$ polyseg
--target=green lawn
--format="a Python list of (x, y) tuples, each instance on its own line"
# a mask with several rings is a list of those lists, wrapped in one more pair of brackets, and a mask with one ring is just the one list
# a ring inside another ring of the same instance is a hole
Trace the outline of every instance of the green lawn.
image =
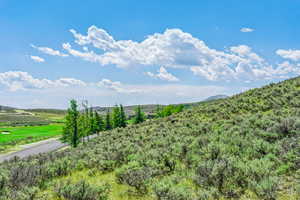
[[(62, 131), (62, 124), (52, 124), (48, 125), (42, 126), (37, 126), (17, 127), (1, 127), (0, 130), (0, 144), (3, 144), (16, 141), (31, 140), (35, 140), (35, 141), (56, 136), (61, 135)], [(3, 134), (3, 132), (9, 132), (9, 134)]]

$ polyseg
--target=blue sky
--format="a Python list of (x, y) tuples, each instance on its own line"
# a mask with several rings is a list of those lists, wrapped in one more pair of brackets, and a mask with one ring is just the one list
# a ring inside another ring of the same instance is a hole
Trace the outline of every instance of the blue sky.
[(300, 28), (299, 24), (300, 12), (300, 1), (294, 0), (237, 1), (239, 0), (181, 1), (158, 0), (146, 1), (129, 0), (125, 1), (80, 1), (34, 0), (30, 1), (0, 0), (0, 104), (21, 107), (44, 107), (65, 108), (72, 97), (78, 100), (87, 99), (93, 105), (108, 106), (116, 103), (131, 104), (160, 103), (164, 104), (199, 101), (209, 96), (219, 94), (234, 94), (252, 88), (300, 75)]

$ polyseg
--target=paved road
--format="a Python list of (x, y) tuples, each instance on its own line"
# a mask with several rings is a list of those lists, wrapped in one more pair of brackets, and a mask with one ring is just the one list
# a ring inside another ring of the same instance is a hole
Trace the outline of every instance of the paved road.
[(66, 146), (68, 145), (61, 142), (58, 140), (51, 140), (44, 143), (40, 143), (36, 145), (28, 147), (22, 150), (8, 154), (0, 155), (0, 162), (2, 162), (6, 160), (9, 160), (15, 157), (16, 156), (20, 158), (25, 158), (32, 155), (36, 155), (36, 154), (49, 152), (60, 149), (61, 148)]
[[(26, 147), (22, 150), (15, 152), (2, 155), (0, 155), (0, 163), (6, 160), (9, 160), (15, 157), (16, 156), (20, 158), (25, 158), (29, 156), (36, 155), (40, 153), (45, 153), (54, 151), (62, 148), (68, 146), (68, 144), (65, 144), (61, 142), (57, 139), (53, 139), (49, 140), (46, 140), (30, 146)], [(97, 136), (98, 135), (92, 135), (88, 137), (91, 139)]]

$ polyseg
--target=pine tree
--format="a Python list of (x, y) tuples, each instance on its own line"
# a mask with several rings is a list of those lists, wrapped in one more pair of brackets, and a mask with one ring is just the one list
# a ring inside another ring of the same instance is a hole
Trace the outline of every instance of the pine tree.
[(185, 106), (181, 104), (176, 106), (175, 107), (173, 111), (173, 113), (178, 113), (183, 111), (184, 107)]
[(84, 113), (79, 115), (78, 124), (78, 132), (79, 138), (83, 139), (82, 140), (82, 142), (84, 142), (84, 138), (86, 135), (86, 130), (85, 119), (85, 115)]
[(62, 141), (70, 143), (74, 148), (78, 146), (79, 141), (78, 128), (78, 122), (79, 114), (77, 102), (75, 100), (71, 100), (70, 103), (70, 108), (69, 108), (67, 113), (65, 125), (63, 129), (63, 132)]
[(110, 113), (111, 112), (107, 111), (105, 119), (105, 130), (111, 130), (112, 128), (111, 118)]
[(103, 120), (101, 116), (99, 115), (97, 111), (95, 111), (95, 125), (97, 134), (105, 129)]
[(156, 116), (157, 118), (162, 117), (162, 111), (160, 105), (157, 104), (156, 109)]
[(71, 141), (72, 130), (71, 115), (69, 111), (69, 110), (68, 108), (67, 114), (65, 118), (65, 122), (63, 127), (62, 138), (61, 136), (60, 140), (65, 143), (70, 143)]
[(95, 113), (92, 108), (90, 108), (89, 113), (89, 125), (90, 129), (89, 131), (89, 135), (93, 134), (97, 132), (97, 128), (96, 124)]
[(123, 107), (121, 103), (120, 105), (120, 127), (126, 127), (127, 123), (126, 122), (126, 115)]
[(83, 143), (85, 139), (89, 139), (87, 137), (90, 133), (91, 132), (90, 117), (89, 111), (90, 111), (88, 107), (88, 102), (86, 101), (85, 100), (82, 104), (83, 108), (84, 106), (84, 111), (82, 115), (83, 115), (82, 122), (81, 122), (83, 125), (82, 135), (83, 139), (82, 137)]
[(134, 123), (137, 124), (143, 122), (145, 120), (145, 116), (141, 109), (141, 108), (140, 104), (135, 110), (135, 114)]
[(115, 105), (114, 109), (113, 107), (112, 116), (112, 122), (113, 128), (117, 128), (120, 127), (121, 123), (121, 118), (120, 109), (118, 105)]

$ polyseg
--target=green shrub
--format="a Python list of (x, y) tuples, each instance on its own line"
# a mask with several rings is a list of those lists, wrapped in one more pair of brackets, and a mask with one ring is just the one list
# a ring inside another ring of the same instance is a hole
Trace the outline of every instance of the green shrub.
[(281, 134), (282, 137), (289, 136), (295, 134), (299, 134), (300, 126), (300, 120), (297, 119), (293, 117), (288, 117), (290, 118), (285, 118), (283, 119), (272, 128), (271, 130)]
[(168, 181), (163, 181), (156, 184), (153, 188), (155, 194), (157, 199), (160, 200), (193, 200), (192, 195), (188, 188), (181, 186), (177, 186), (173, 184), (170, 180), (166, 180)]
[(135, 188), (138, 192), (142, 194), (146, 194), (147, 193), (147, 189), (146, 184), (147, 186), (147, 182), (151, 177), (151, 175), (152, 173), (150, 168), (142, 167), (136, 162), (132, 162), (127, 165), (125, 165), (121, 168), (117, 170), (116, 175), (118, 182), (121, 183), (126, 184)]
[(234, 192), (233, 189), (234, 185), (232, 184), (237, 183), (237, 180), (238, 176), (236, 175), (238, 171), (234, 164), (232, 160), (228, 159), (219, 159), (215, 160), (209, 160), (200, 164), (196, 170), (196, 174), (195, 181), (198, 185), (203, 186), (207, 188), (213, 187), (217, 188), (220, 193), (224, 194), (229, 194)]
[(100, 186), (102, 187), (93, 186), (84, 180), (82, 180), (74, 184), (69, 180), (65, 182), (60, 182), (56, 187), (55, 192), (56, 190), (56, 194), (59, 198), (63, 198), (62, 197), (67, 200), (108, 200), (109, 190), (110, 192), (110, 186), (108, 185)]
[(257, 183), (255, 182), (250, 184), (252, 189), (259, 198), (267, 200), (275, 200), (277, 195), (278, 179), (274, 177), (269, 177), (265, 178)]
[(8, 188), (7, 189), (8, 185), (8, 174), (6, 172), (2, 171), (0, 171), (0, 197), (4, 196), (5, 195)]
[(213, 188), (210, 188), (206, 190), (200, 190), (197, 195), (197, 198), (195, 199), (200, 200), (209, 200), (220, 199), (220, 195), (221, 196), (217, 189)]
[(36, 196), (39, 191), (40, 190), (36, 187), (23, 187), (23, 188), (16, 191), (12, 193), (9, 193), (7, 197), (7, 199), (14, 200), (35, 200), (35, 198)]

